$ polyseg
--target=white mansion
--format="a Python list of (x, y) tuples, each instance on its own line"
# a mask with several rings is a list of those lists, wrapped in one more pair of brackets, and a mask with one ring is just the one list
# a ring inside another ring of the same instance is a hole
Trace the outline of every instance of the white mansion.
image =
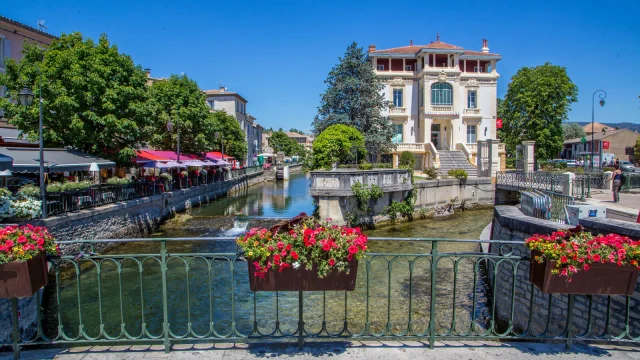
[(383, 91), (385, 99), (393, 103), (384, 115), (389, 116), (397, 131), (392, 141), (398, 143), (397, 151), (394, 155), (394, 165), (399, 153), (403, 151), (410, 151), (417, 157), (416, 168), (421, 169), (425, 166), (439, 166), (438, 153), (454, 150), (461, 150), (471, 162), (475, 157), (477, 140), (496, 139), (497, 89), (497, 81), (499, 77), (496, 66), (502, 56), (489, 52), (487, 40), (483, 40), (482, 51), (472, 51), (456, 46), (441, 42), (438, 36), (436, 41), (426, 45), (412, 45), (382, 50), (377, 50), (374, 44), (369, 46), (368, 54), (377, 75), (382, 78), (384, 85)]

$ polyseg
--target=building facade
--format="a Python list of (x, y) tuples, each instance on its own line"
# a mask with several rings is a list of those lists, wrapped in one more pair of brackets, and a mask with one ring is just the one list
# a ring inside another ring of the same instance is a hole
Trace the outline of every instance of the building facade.
[[(56, 37), (43, 31), (37, 29), (5, 17), (0, 16), (0, 73), (5, 73), (6, 60), (10, 58), (19, 61), (23, 58), (22, 49), (24, 41), (37, 44), (44, 48), (48, 47)], [(0, 86), (0, 97), (4, 97), (5, 93), (4, 86)], [(3, 119), (3, 112), (0, 108), (0, 119)], [(0, 121), (1, 125), (7, 125), (5, 121)]]
[(388, 116), (395, 129), (393, 140), (397, 147), (394, 158), (401, 152), (410, 151), (417, 157), (416, 168), (439, 166), (436, 154), (440, 151), (455, 150), (464, 150), (475, 155), (477, 140), (497, 139), (496, 126), (497, 104), (497, 63), (501, 58), (500, 54), (490, 53), (487, 40), (483, 40), (482, 51), (473, 51), (457, 46), (441, 42), (438, 35), (437, 40), (426, 45), (415, 45), (411, 42), (409, 46), (378, 50), (374, 44), (369, 46), (368, 54), (375, 73), (382, 79), (384, 86), (382, 93), (384, 98), (392, 104), (383, 115)]
[[(628, 129), (608, 130), (605, 126), (605, 131), (597, 132), (593, 133), (593, 148), (594, 158), (599, 159), (600, 151), (604, 154), (613, 154), (615, 158), (621, 161), (630, 161), (635, 164), (638, 160), (633, 155), (633, 148), (640, 137), (638, 133)], [(590, 159), (591, 151), (592, 135), (590, 134), (585, 137), (585, 142), (580, 138), (569, 139), (564, 142), (564, 147), (560, 157), (566, 159)]]
[(254, 117), (247, 113), (247, 100), (238, 94), (230, 91), (225, 87), (221, 87), (218, 89), (204, 91), (207, 103), (212, 110), (217, 111), (224, 111), (236, 118), (245, 134), (245, 139), (248, 145), (248, 154), (246, 159), (242, 159), (241, 164), (244, 166), (252, 166), (257, 163), (257, 155), (262, 147), (262, 127), (256, 122)]

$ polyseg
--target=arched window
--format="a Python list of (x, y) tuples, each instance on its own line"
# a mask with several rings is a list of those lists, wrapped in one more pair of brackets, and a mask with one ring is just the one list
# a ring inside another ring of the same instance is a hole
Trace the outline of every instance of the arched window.
[(431, 105), (453, 105), (453, 98), (452, 87), (449, 83), (440, 82), (434, 83), (431, 87)]

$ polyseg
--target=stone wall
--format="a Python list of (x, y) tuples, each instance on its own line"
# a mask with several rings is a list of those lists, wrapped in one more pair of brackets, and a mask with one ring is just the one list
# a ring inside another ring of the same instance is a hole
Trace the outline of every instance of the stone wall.
[[(495, 317), (501, 326), (505, 327), (511, 324), (518, 333), (528, 329), (533, 334), (543, 333), (548, 323), (548, 335), (559, 335), (566, 331), (568, 310), (568, 296), (555, 294), (551, 296), (544, 294), (529, 282), (529, 251), (524, 245), (524, 240), (534, 234), (548, 234), (559, 229), (565, 229), (569, 226), (526, 216), (513, 206), (496, 206), (492, 230), (491, 239), (522, 242), (523, 244), (508, 244), (492, 243), (488, 251), (495, 254), (510, 254), (526, 259), (519, 261), (504, 261), (499, 264), (491, 263), (488, 267), (489, 281), (495, 295)], [(589, 336), (601, 336), (606, 328), (607, 296), (591, 296), (574, 295), (572, 334), (581, 334), (590, 328)], [(609, 219), (584, 219), (579, 223), (593, 233), (615, 233), (640, 239), (640, 224), (636, 224)], [(626, 296), (611, 296), (610, 327), (612, 334), (618, 335), (625, 329)], [(630, 301), (629, 322), (633, 336), (640, 335), (640, 280)], [(591, 323), (587, 324), (590, 299), (591, 297)]]
[[(58, 240), (133, 238), (147, 236), (158, 228), (162, 221), (174, 213), (180, 212), (242, 188), (264, 181), (262, 171), (220, 183), (214, 183), (128, 201), (54, 216), (43, 220), (33, 221), (33, 225), (45, 225)], [(36, 321), (36, 304), (35, 297), (19, 300), (20, 326), (23, 337), (27, 338), (34, 334)], [(0, 343), (10, 341), (12, 329), (11, 320), (11, 299), (0, 299)], [(74, 254), (78, 252), (78, 245), (62, 247), (63, 253)], [(106, 248), (97, 248), (98, 252)]]
[(495, 191), (490, 178), (470, 178), (465, 182), (461, 183), (460, 179), (445, 179), (416, 181), (413, 186), (416, 191), (416, 200), (415, 207), (418, 208), (440, 206), (452, 202), (459, 204), (464, 201), (468, 204), (493, 204)]

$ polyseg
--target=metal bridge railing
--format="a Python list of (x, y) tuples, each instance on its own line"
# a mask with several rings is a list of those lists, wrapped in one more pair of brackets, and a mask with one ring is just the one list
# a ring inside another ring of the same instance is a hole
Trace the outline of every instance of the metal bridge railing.
[(626, 178), (625, 182), (622, 186), (622, 191), (629, 191), (632, 189), (640, 189), (640, 174), (637, 174), (625, 173)]
[(544, 191), (563, 192), (563, 181), (562, 174), (541, 172), (534, 172), (511, 171), (507, 172), (497, 172), (497, 184), (518, 189), (532, 189)]
[[(317, 339), (402, 340), (410, 339), (428, 341), (432, 348), (437, 339), (517, 339), (565, 341), (569, 346), (573, 339), (594, 340), (640, 341), (637, 307), (638, 291), (632, 297), (576, 296), (544, 295), (528, 281), (529, 252), (517, 241), (483, 241), (491, 246), (489, 254), (480, 252), (481, 241), (473, 240), (371, 238), (370, 248), (386, 249), (384, 252), (370, 253), (359, 263), (356, 290), (352, 292), (254, 293), (249, 291), (247, 262), (234, 252), (233, 238), (177, 238), (173, 239), (140, 239), (73, 241), (60, 242), (61, 247), (82, 252), (78, 255), (50, 258), (51, 281), (41, 294), (36, 292), (37, 313), (34, 331), (22, 333), (15, 327), (12, 339), (0, 339), (17, 353), (22, 346), (39, 345), (68, 346), (146, 344), (163, 344), (167, 352), (173, 344), (204, 342), (247, 342), (289, 338), (293, 340)], [(124, 254), (94, 254), (93, 249), (106, 243), (120, 243), (119, 251), (132, 251)], [(208, 252), (213, 240), (228, 245), (228, 252)], [(14, 299), (13, 316), (17, 320), (17, 300)]]

